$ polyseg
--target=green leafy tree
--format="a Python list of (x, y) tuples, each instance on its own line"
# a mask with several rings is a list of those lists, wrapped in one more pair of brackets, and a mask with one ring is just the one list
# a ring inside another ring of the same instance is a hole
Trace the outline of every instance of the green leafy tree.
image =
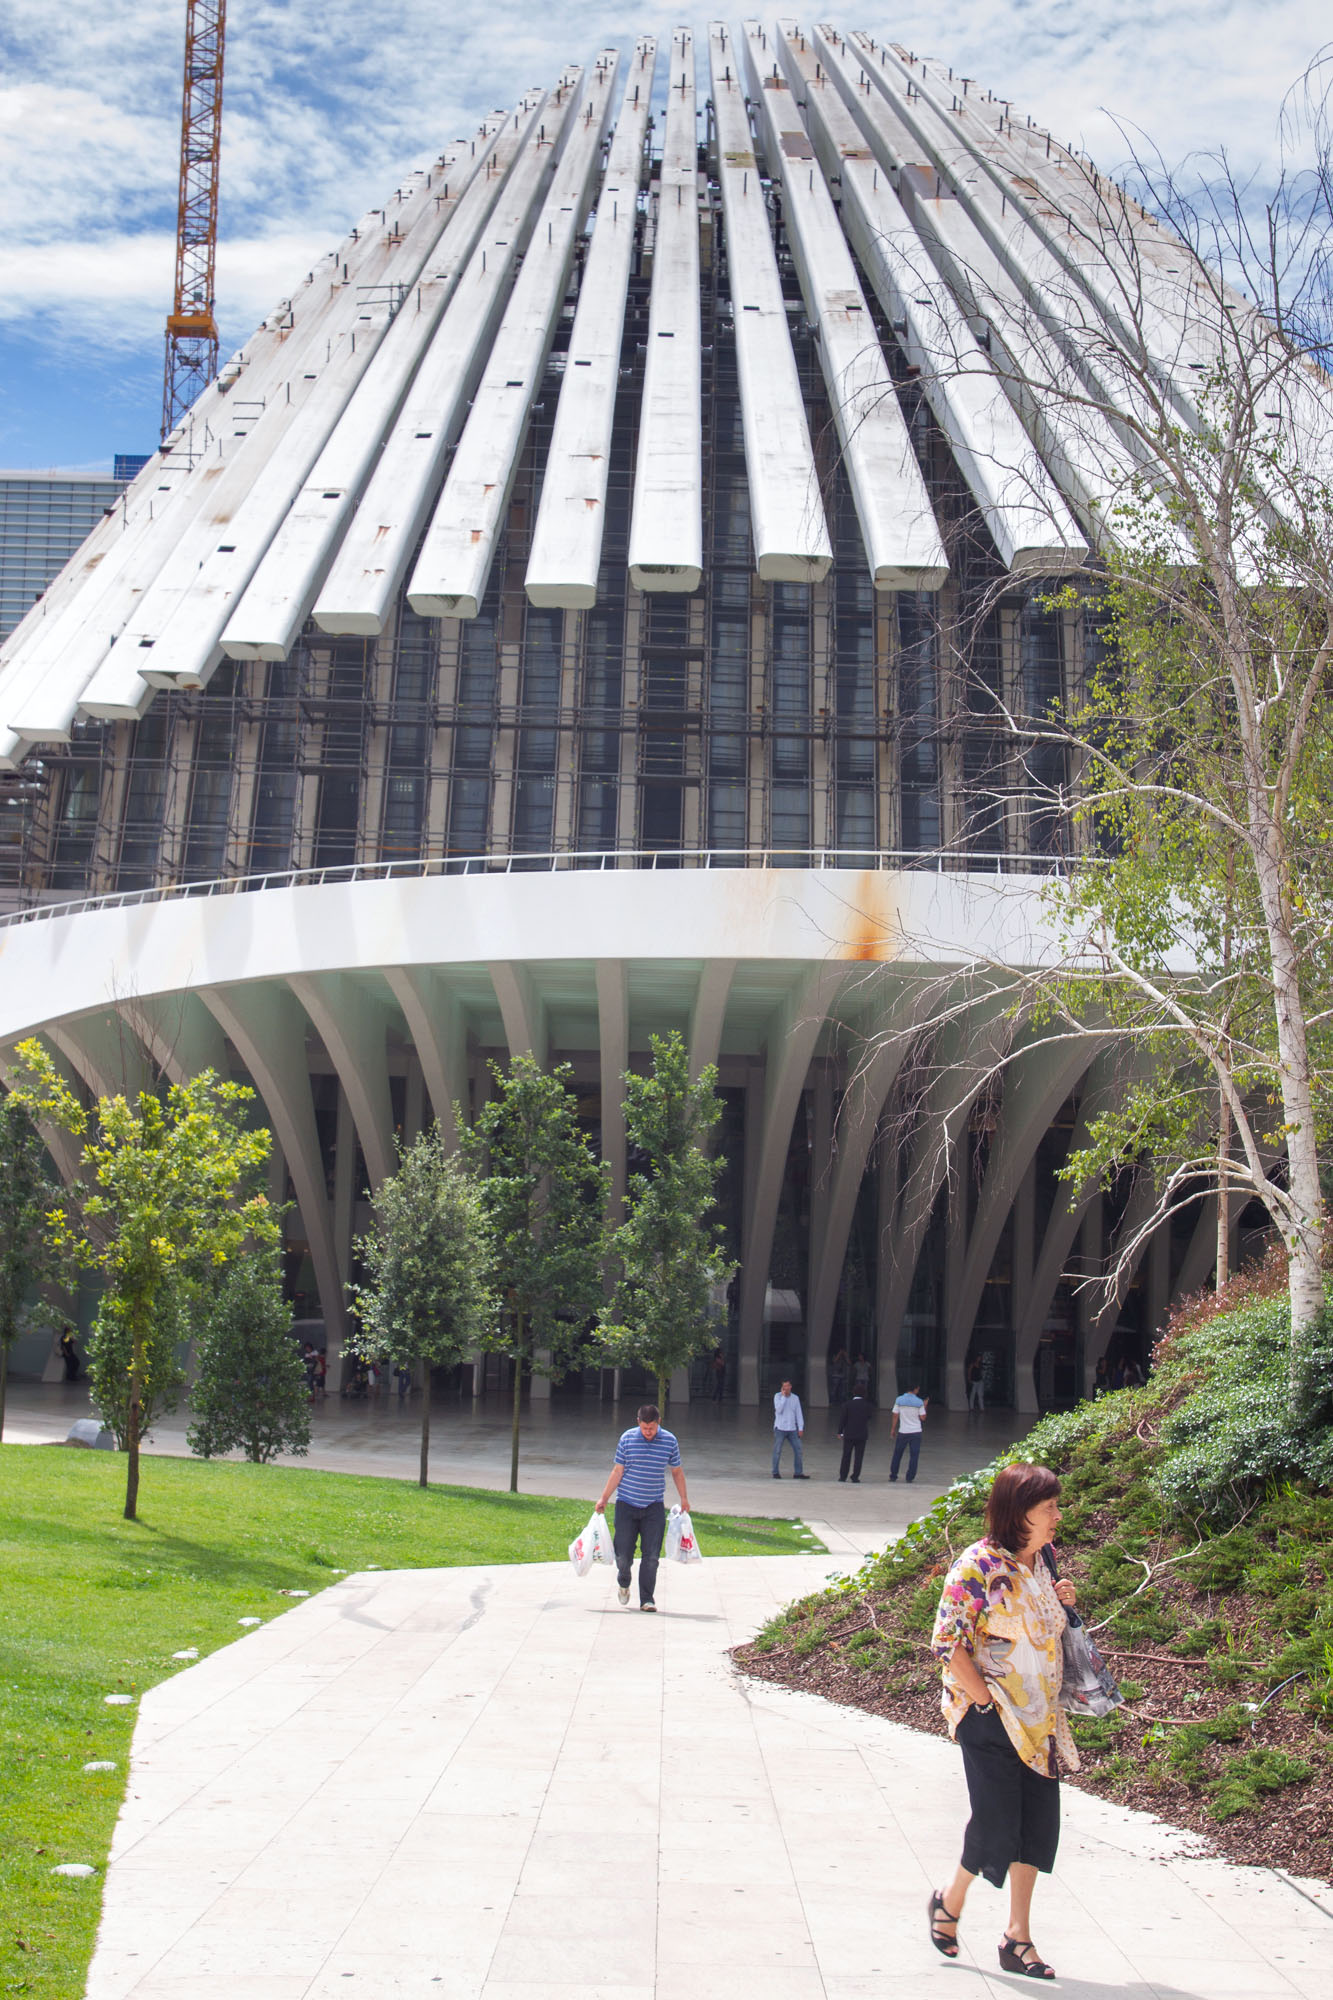
[(518, 1491), (522, 1382), (540, 1352), (543, 1370), (555, 1381), (581, 1362), (588, 1344), (588, 1325), (601, 1299), (608, 1172), (594, 1157), (578, 1125), (568, 1064), (544, 1073), (534, 1057), (517, 1056), (505, 1071), (493, 1064), (497, 1093), (464, 1136), (465, 1153), (474, 1168), (485, 1222), (489, 1285), (499, 1306), (486, 1345), (508, 1356), (514, 1363), (510, 1491)]
[(210, 1069), (159, 1096), (142, 1091), (133, 1105), (122, 1095), (99, 1099), (93, 1119), (64, 1083), (40, 1042), (21, 1043), (14, 1090), (37, 1116), (47, 1116), (84, 1141), (85, 1178), (77, 1210), (71, 1203), (47, 1217), (51, 1242), (101, 1274), (107, 1293), (98, 1319), (107, 1330), (104, 1365), (128, 1384), (122, 1444), (128, 1455), (125, 1518), (136, 1519), (141, 1445), (146, 1423), (168, 1393), (185, 1304), (246, 1246), (264, 1248), (277, 1241), (278, 1215), (259, 1186), (272, 1141), (267, 1129), (251, 1129), (244, 1120), (255, 1093), (247, 1087), (219, 1080)]
[[(34, 1124), (31, 1104), (11, 1091), (0, 1098), (0, 1441), (3, 1435), (10, 1349), (19, 1332), (25, 1305), (43, 1285), (58, 1281), (64, 1265), (49, 1240), (46, 1216), (64, 1202), (63, 1190), (50, 1178), (45, 1147)], [(50, 1323), (56, 1316), (39, 1296), (28, 1309), (31, 1318)]]
[(291, 1311), (283, 1295), (274, 1252), (233, 1260), (212, 1297), (200, 1304), (196, 1381), (189, 1400), (197, 1420), (186, 1433), (191, 1450), (206, 1458), (240, 1448), (251, 1463), (268, 1463), (282, 1451), (304, 1456), (310, 1441), (309, 1389), (300, 1352), (291, 1333)]
[(665, 1408), (670, 1375), (716, 1339), (709, 1315), (714, 1288), (730, 1276), (732, 1268), (721, 1249), (721, 1226), (712, 1219), (716, 1183), (725, 1163), (709, 1156), (708, 1141), (723, 1112), (712, 1065), (691, 1084), (686, 1046), (678, 1032), (667, 1038), (651, 1037), (652, 1067), (648, 1075), (626, 1074), (624, 1109), (627, 1140), (643, 1164), (628, 1180), (628, 1215), (611, 1237), (611, 1255), (620, 1277), (602, 1317), (601, 1333), (611, 1360), (642, 1364), (657, 1377), (659, 1407)]
[[(86, 1353), (91, 1402), (114, 1437), (118, 1451), (130, 1450), (132, 1391), (136, 1384), (134, 1365), (134, 1320), (123, 1297), (116, 1291), (104, 1290), (91, 1329)], [(149, 1436), (158, 1418), (178, 1407), (187, 1377), (181, 1360), (192, 1335), (189, 1304), (182, 1287), (173, 1283), (161, 1288), (154, 1307), (152, 1337), (141, 1349), (137, 1378), (137, 1432), (140, 1439)]]
[(359, 1347), (365, 1354), (385, 1357), (396, 1367), (422, 1367), (423, 1385), (419, 1485), (428, 1485), (431, 1367), (451, 1367), (481, 1343), (493, 1316), (485, 1279), (485, 1226), (481, 1196), (459, 1159), (446, 1151), (436, 1125), (400, 1152), (398, 1172), (381, 1184), (372, 1201), (373, 1227), (358, 1243), (370, 1280), (355, 1291), (353, 1305), (362, 1328)]

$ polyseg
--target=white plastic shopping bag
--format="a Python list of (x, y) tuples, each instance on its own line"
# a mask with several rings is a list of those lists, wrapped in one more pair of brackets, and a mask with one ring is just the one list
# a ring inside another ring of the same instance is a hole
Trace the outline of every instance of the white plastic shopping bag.
[(597, 1562), (614, 1564), (615, 1558), (612, 1536), (604, 1514), (595, 1512), (587, 1525), (569, 1546), (569, 1558), (577, 1576), (586, 1576)]
[(674, 1504), (670, 1512), (665, 1534), (663, 1553), (663, 1560), (690, 1563), (702, 1560), (690, 1514)]
[(614, 1567), (616, 1560), (612, 1533), (604, 1513), (595, 1513), (589, 1525), (593, 1535), (594, 1551), (593, 1559), (595, 1563), (601, 1563)]

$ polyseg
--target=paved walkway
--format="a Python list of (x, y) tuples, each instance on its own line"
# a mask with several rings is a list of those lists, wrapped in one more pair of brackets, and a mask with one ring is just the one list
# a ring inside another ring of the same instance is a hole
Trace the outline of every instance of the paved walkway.
[[(680, 1438), (693, 1503), (699, 1510), (755, 1516), (800, 1516), (831, 1528), (833, 1551), (882, 1546), (889, 1533), (906, 1525), (958, 1476), (989, 1459), (1034, 1421), (1006, 1409), (979, 1413), (931, 1411), (916, 1484), (889, 1484), (888, 1416), (876, 1412), (860, 1486), (839, 1484), (835, 1412), (810, 1411), (806, 1439), (807, 1483), (790, 1481), (791, 1452), (785, 1449), (783, 1482), (771, 1480), (772, 1411), (708, 1402), (674, 1406), (668, 1420)], [(536, 1400), (524, 1412), (520, 1485), (527, 1492), (596, 1499), (611, 1461), (615, 1438), (634, 1420), (637, 1399), (620, 1402)], [(330, 1400), (316, 1410), (310, 1457), (285, 1462), (332, 1470), (416, 1479), (421, 1403), (402, 1405), (391, 1394), (368, 1405)], [(474, 1404), (437, 1400), (432, 1413), (431, 1476), (434, 1482), (507, 1490), (510, 1459), (510, 1414), (502, 1399), (492, 1397)], [(85, 1386), (11, 1384), (5, 1428), (7, 1442), (62, 1442), (75, 1418), (89, 1413)], [(179, 1411), (157, 1424), (148, 1450), (185, 1455), (188, 1414)]]
[[(955, 1858), (965, 1805), (957, 1754), (947, 1742), (734, 1676), (724, 1651), (835, 1566), (825, 1557), (720, 1560), (662, 1571), (657, 1618), (617, 1607), (609, 1573), (578, 1581), (563, 1564), (353, 1576), (148, 1693), (141, 1703), (128, 1796), (117, 1828), (88, 2000), (431, 2000), (904, 2000), (928, 1993), (983, 1997), (1016, 1989), (995, 1965), (1002, 1901), (983, 1883), (969, 1905), (963, 1960), (949, 1965), (925, 1941), (925, 1895)], [(1333, 1917), (1278, 1875), (1189, 1858), (1184, 1838), (1069, 1790), (1058, 1876), (1040, 1891), (1038, 1941), (1064, 1973), (1058, 1990), (1089, 2000), (1321, 2000), (1333, 1986)]]

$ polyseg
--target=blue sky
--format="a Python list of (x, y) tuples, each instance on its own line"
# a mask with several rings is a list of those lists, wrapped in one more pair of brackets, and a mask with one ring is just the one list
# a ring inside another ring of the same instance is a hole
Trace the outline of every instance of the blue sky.
[[(114, 451), (150, 450), (158, 441), (164, 320), (172, 281), (184, 0), (96, 0), (71, 34), (69, 13), (43, 0), (0, 0), (0, 467), (106, 465)], [(225, 351), (240, 344), (270, 307), (402, 174), (534, 82), (550, 83), (564, 63), (690, 18), (638, 4), (537, 6), (508, 0), (434, 0), (229, 0), (218, 301)], [(1283, 95), (1328, 34), (1324, 0), (961, 0), (951, 9), (914, 4), (833, 14), (831, 19), (945, 58), (1114, 170), (1126, 159), (1125, 123), (1172, 162), (1225, 144), (1239, 173), (1267, 185), (1279, 170), (1278, 120)]]

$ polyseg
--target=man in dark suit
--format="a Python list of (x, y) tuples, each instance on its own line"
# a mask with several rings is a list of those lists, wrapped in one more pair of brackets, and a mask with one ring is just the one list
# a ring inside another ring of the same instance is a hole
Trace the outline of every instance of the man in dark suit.
[(841, 1413), (839, 1435), (843, 1445), (839, 1475), (840, 1483), (847, 1480), (850, 1467), (852, 1483), (859, 1483), (869, 1427), (870, 1407), (865, 1395), (857, 1393), (844, 1405)]

